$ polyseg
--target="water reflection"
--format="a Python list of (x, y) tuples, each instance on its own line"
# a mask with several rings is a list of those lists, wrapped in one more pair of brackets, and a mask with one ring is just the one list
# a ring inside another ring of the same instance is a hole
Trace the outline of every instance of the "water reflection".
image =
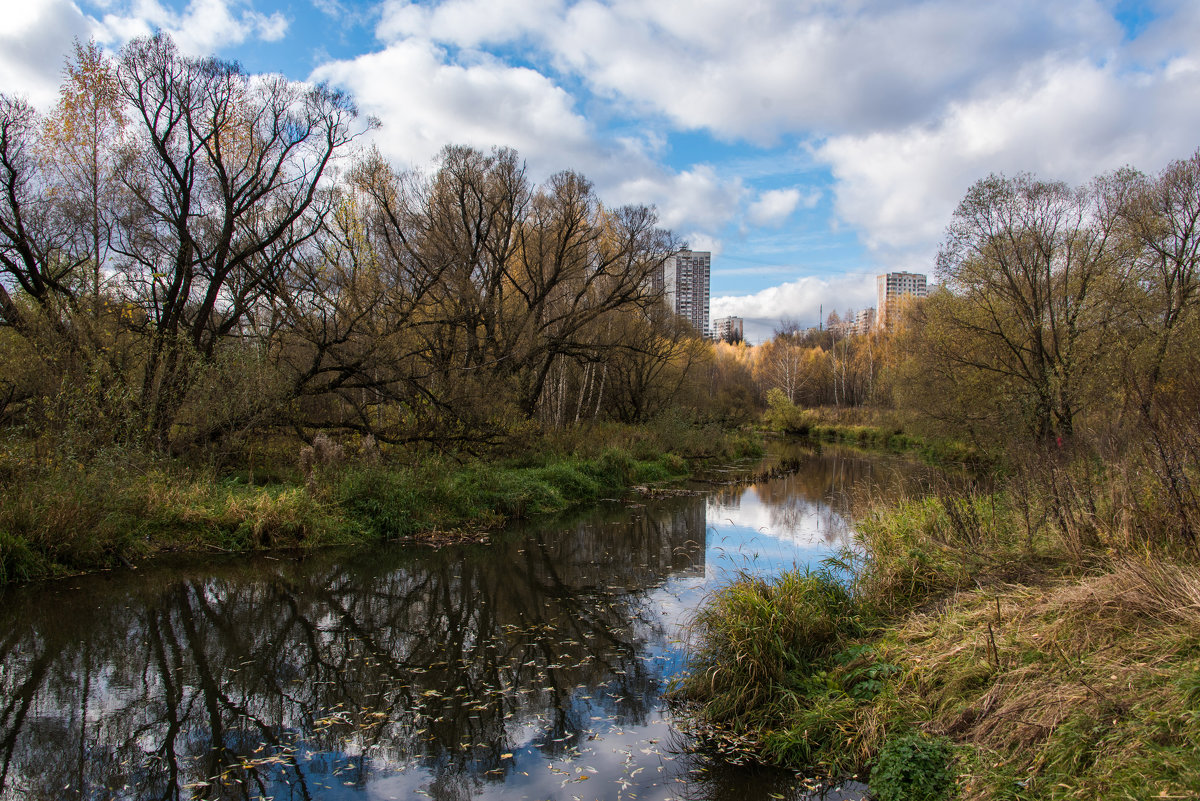
[[(845, 536), (848, 518), (829, 493), (861, 479), (844, 456), (811, 453), (807, 472), (749, 487), (639, 504), (614, 504), (552, 527), (510, 531), (491, 545), (432, 550), (408, 547), (172, 566), (11, 591), (0, 602), (0, 794), (4, 798), (54, 799), (311, 798), (614, 798), (743, 798), (746, 777), (723, 781), (721, 772), (679, 753), (660, 696), (666, 681), (680, 666), (679, 625), (706, 593), (736, 570), (772, 571), (818, 559)], [(789, 777), (772, 774), (755, 779), (775, 793), (800, 798), (804, 789)]]

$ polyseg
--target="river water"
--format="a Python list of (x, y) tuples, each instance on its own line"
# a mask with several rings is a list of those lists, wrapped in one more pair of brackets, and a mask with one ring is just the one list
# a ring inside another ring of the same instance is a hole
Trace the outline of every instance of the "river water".
[(866, 487), (889, 493), (920, 479), (911, 462), (826, 448), (793, 450), (798, 472), (765, 482), (699, 485), (693, 494), (650, 500), (608, 501), (574, 516), (497, 533), (490, 544), (432, 548), (409, 545), (221, 559), (160, 561), (149, 567), (8, 590), (0, 599), (0, 799), (439, 799), (836, 799), (861, 797), (861, 785), (824, 789), (824, 796), (792, 773), (715, 764), (691, 753), (662, 698), (671, 676), (683, 669), (683, 625), (705, 596), (743, 571), (766, 574), (816, 563), (847, 542), (852, 523), (850, 496)]

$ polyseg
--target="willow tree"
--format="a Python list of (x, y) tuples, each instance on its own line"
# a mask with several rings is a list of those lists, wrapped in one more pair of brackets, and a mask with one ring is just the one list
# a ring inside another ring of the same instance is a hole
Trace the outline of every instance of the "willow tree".
[(1133, 280), (1126, 295), (1128, 309), (1124, 369), (1125, 385), (1136, 408), (1137, 421), (1145, 434), (1163, 496), (1172, 511), (1180, 538), (1194, 548), (1200, 537), (1200, 490), (1194, 481), (1200, 461), (1200, 382), (1196, 377), (1196, 350), (1200, 343), (1200, 150), (1187, 159), (1174, 161), (1154, 177), (1127, 172), (1122, 177), (1118, 208), (1121, 233), (1129, 255)]
[(127, 200), (116, 241), (125, 281), (146, 318), (148, 339), (141, 391), (147, 431), (159, 448), (169, 445), (172, 425), (195, 376), (195, 363), (210, 361), (222, 342), (235, 335), (278, 284), (292, 253), (318, 232), (330, 207), (331, 193), (324, 188), (328, 172), (336, 157), (354, 137), (355, 109), (347, 96), (323, 86), (305, 86), (277, 76), (248, 76), (234, 63), (183, 56), (168, 37), (161, 35), (133, 40), (122, 51), (119, 63), (120, 92), (131, 116), (131, 145), (122, 179)]

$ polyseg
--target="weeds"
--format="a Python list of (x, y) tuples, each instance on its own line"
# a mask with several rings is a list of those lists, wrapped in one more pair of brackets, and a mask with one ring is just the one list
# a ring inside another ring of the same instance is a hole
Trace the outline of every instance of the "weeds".
[(907, 731), (888, 738), (880, 750), (870, 774), (871, 796), (879, 801), (936, 801), (950, 797), (954, 790), (955, 778), (951, 766), (952, 753), (949, 741), (944, 738), (935, 738), (918, 731)]

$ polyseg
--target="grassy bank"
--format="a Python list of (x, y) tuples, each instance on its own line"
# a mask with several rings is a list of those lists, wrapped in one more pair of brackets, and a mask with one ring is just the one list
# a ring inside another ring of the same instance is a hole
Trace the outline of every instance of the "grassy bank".
[(910, 422), (897, 412), (863, 407), (825, 407), (803, 408), (794, 405), (777, 395), (763, 418), (763, 425), (769, 430), (788, 436), (802, 438), (817, 442), (834, 442), (850, 446), (901, 453), (910, 453), (932, 465), (964, 465), (983, 467), (993, 464), (994, 456), (977, 446), (954, 438), (933, 436), (913, 431)]
[(694, 622), (692, 671), (676, 691), (700, 730), (765, 762), (835, 776), (852, 773), (868, 778), (875, 799), (1043, 799), (1192, 798), (1200, 796), (1200, 572), (1194, 552), (1150, 535), (1145, 525), (1161, 502), (1148, 493), (1133, 500), (1102, 470), (1086, 494), (1081, 488), (1086, 470), (1065, 468), (1089, 515), (1071, 518), (1061, 482), (1035, 490), (1015, 479), (994, 492), (930, 497), (879, 508), (861, 525), (858, 548), (815, 574), (788, 573), (776, 583), (744, 578), (714, 598)]
[[(472, 538), (509, 520), (559, 512), (571, 506), (622, 493), (632, 486), (681, 479), (700, 461), (734, 458), (760, 451), (757, 442), (743, 435), (668, 422), (646, 427), (607, 425), (545, 435), (500, 455), (459, 457), (384, 450), (321, 439), (306, 449), (301, 442), (258, 444), (256, 459), (244, 454), (227, 466), (196, 465), (135, 452), (110, 452), (82, 463), (63, 458), (38, 462), (25, 447), (10, 447), (0, 458), (0, 584), (129, 564), (168, 551), (234, 551), (371, 542), (400, 538)], [(283, 454), (298, 454), (294, 462)]]

